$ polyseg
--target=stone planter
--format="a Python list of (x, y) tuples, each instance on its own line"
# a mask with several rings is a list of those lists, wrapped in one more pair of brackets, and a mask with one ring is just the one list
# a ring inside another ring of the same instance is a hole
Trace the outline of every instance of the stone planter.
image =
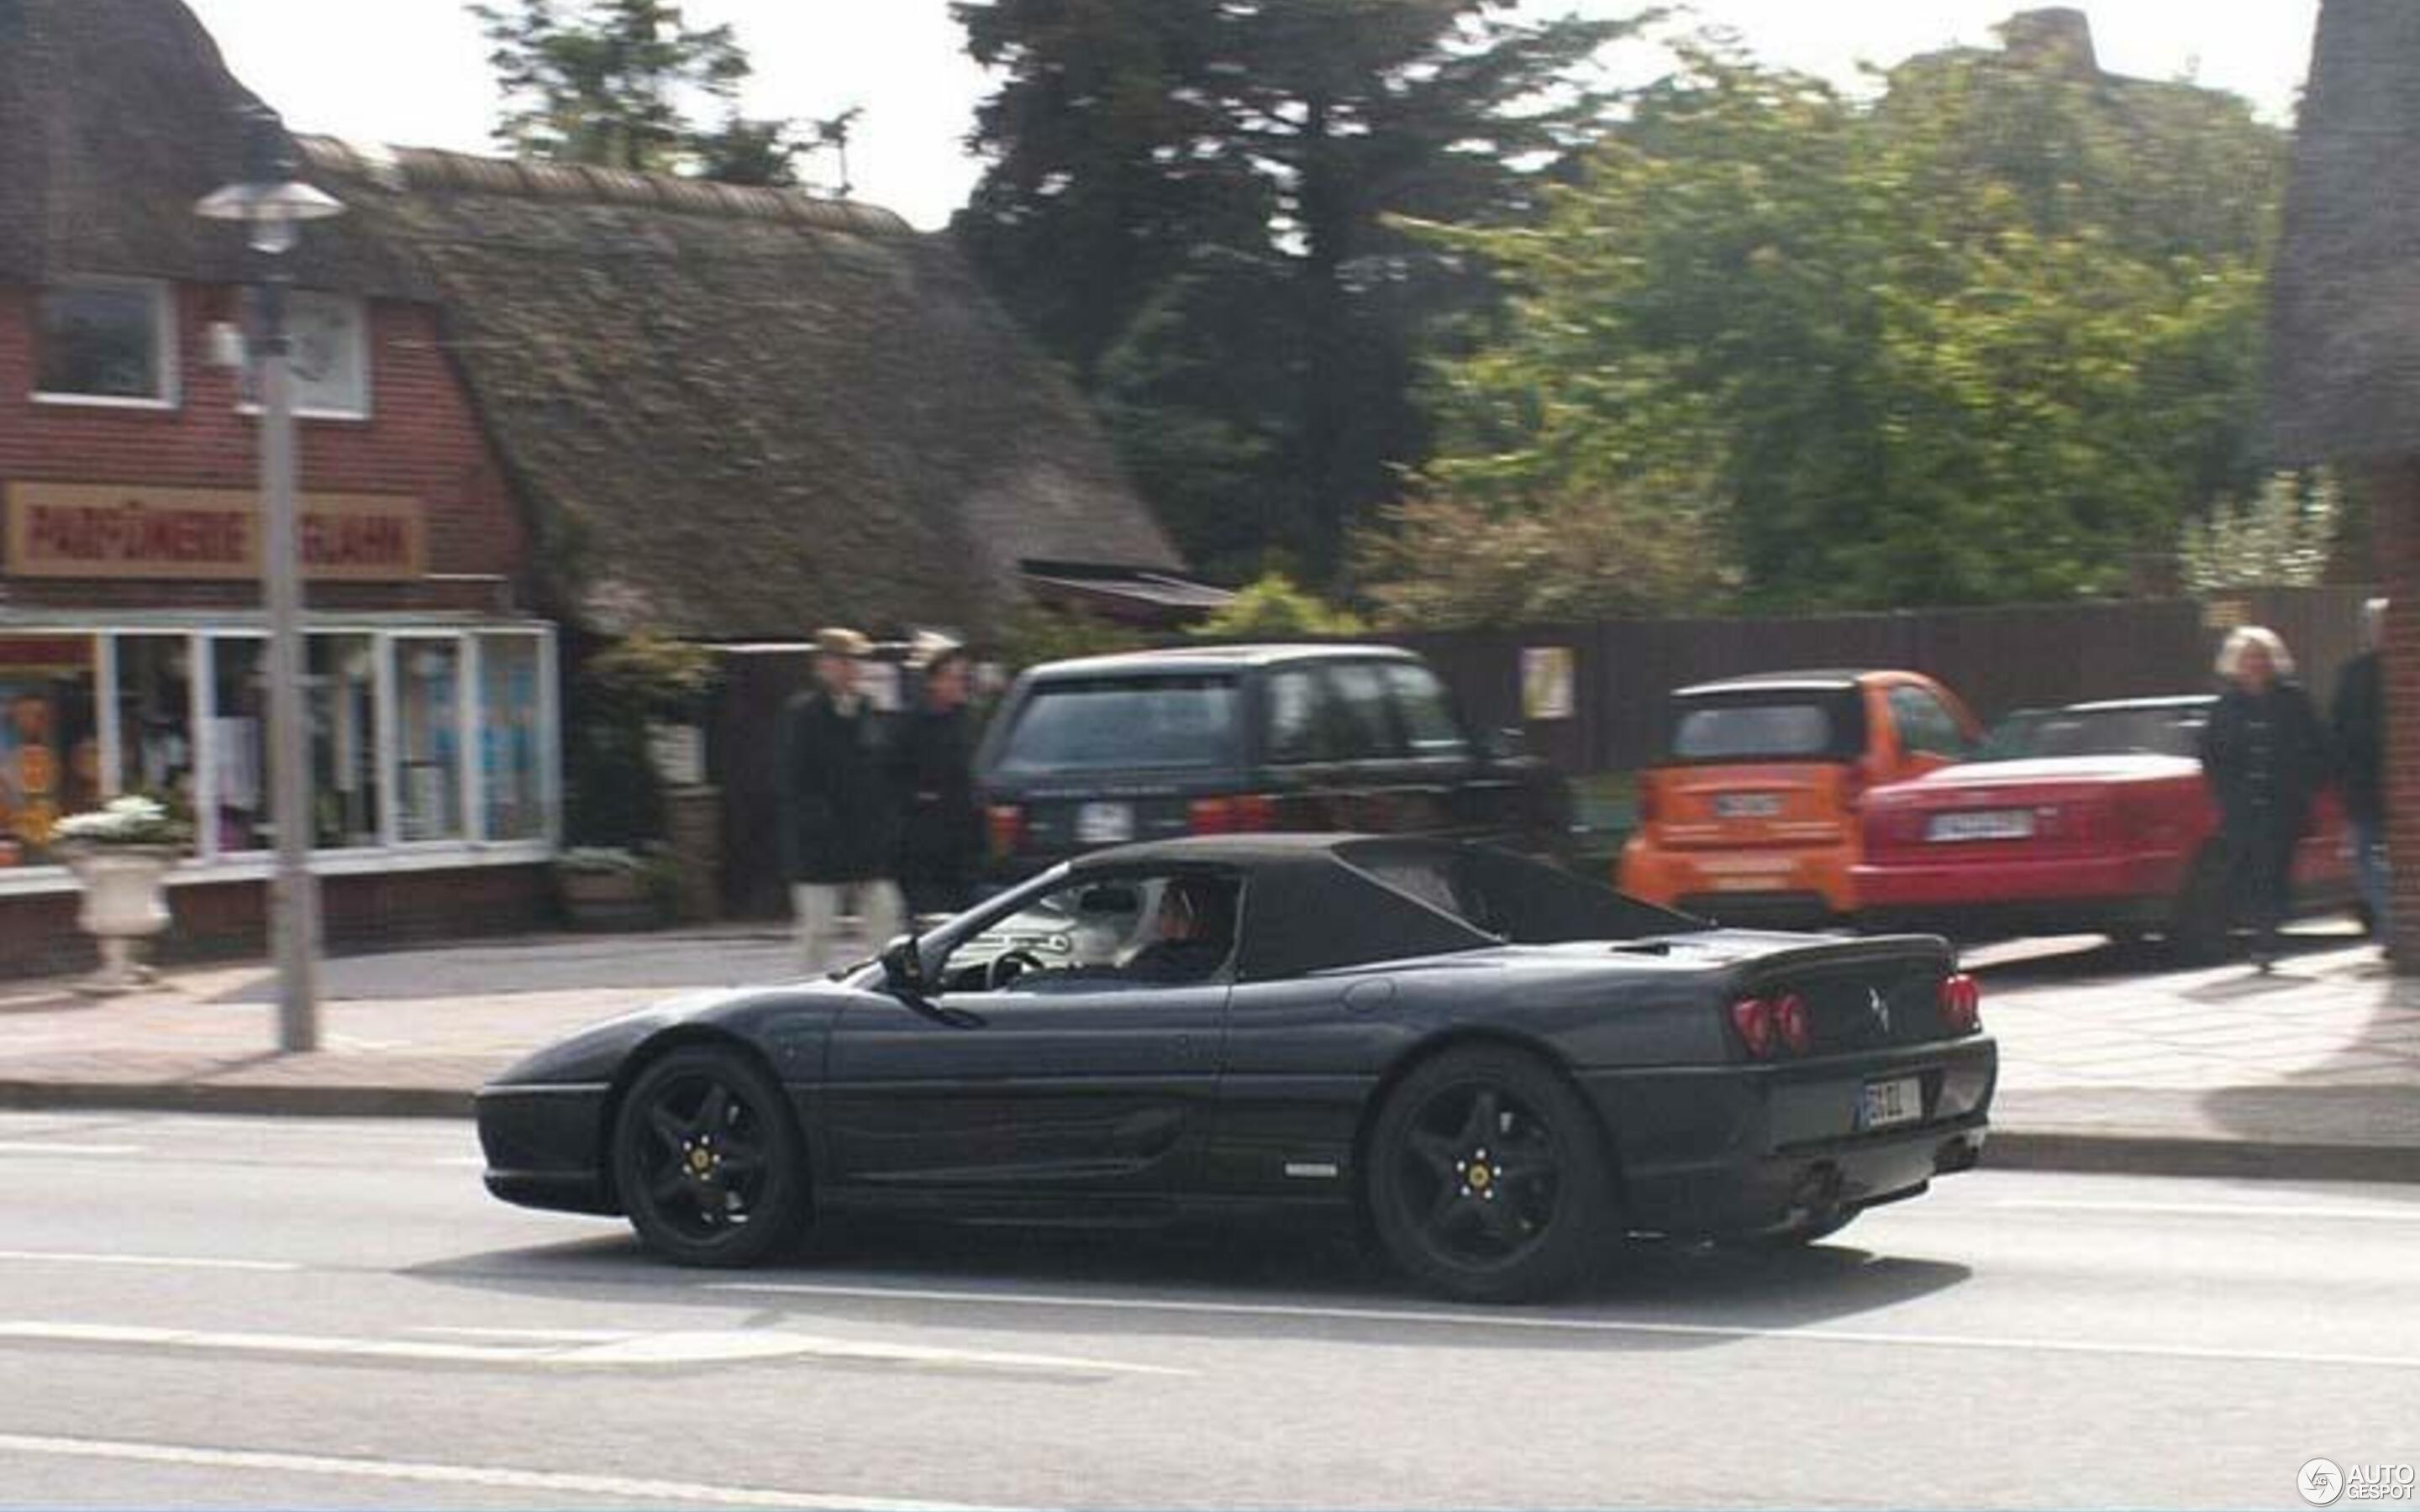
[(98, 942), (103, 962), (100, 973), (81, 985), (79, 990), (99, 995), (123, 994), (154, 978), (152, 970), (139, 960), (138, 944), (167, 928), (171, 917), (165, 901), (166, 878), (179, 853), (170, 846), (86, 844), (67, 848), (65, 859), (84, 888), (78, 924)]

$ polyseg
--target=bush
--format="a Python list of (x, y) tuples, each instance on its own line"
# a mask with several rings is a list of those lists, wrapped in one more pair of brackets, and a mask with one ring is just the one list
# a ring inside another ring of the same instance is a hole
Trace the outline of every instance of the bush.
[(1366, 625), (1348, 609), (1333, 606), (1299, 586), (1283, 572), (1268, 572), (1240, 591), (1229, 605), (1191, 630), (1194, 637), (1228, 640), (1356, 636), (1366, 632)]
[(566, 734), (566, 824), (569, 838), (582, 846), (628, 847), (660, 840), (664, 823), (661, 785), (648, 750), (647, 727), (650, 722), (689, 722), (700, 717), (716, 674), (711, 650), (641, 631), (588, 656), (570, 690)]

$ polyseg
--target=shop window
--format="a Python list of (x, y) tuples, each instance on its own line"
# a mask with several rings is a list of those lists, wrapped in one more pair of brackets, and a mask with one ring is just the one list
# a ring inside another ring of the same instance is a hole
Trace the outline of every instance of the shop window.
[(53, 830), (61, 816), (93, 808), (101, 801), (94, 638), (82, 635), (0, 636), (0, 866), (13, 867), (52, 861)]
[[(289, 371), (294, 412), (304, 417), (361, 419), (370, 415), (368, 320), (362, 300), (326, 293), (294, 291), (287, 296), (287, 327), (289, 339)], [(247, 367), (243, 388), (244, 409), (257, 409), (257, 385)]]
[(194, 807), (195, 758), (192, 736), (193, 716), (189, 641), (185, 636), (119, 636), (115, 641), (117, 720), (117, 792), (155, 795), (183, 812)]
[(37, 394), (42, 398), (109, 403), (166, 404), (174, 402), (175, 331), (172, 301), (165, 285), (114, 279), (74, 280), (46, 288), (39, 295)]
[(380, 842), (377, 686), (374, 640), (366, 635), (313, 635), (308, 638), (308, 698), (313, 775), (314, 845), (322, 848), (368, 847)]
[(480, 640), (482, 787), (485, 795), (487, 838), (500, 841), (541, 838), (547, 830), (541, 768), (543, 758), (539, 640), (531, 635), (487, 636)]
[(400, 838), (409, 842), (461, 838), (460, 771), (459, 651), (455, 640), (413, 637), (395, 640), (398, 764), (396, 773)]
[(267, 745), (268, 681), (268, 641), (257, 637), (217, 637), (212, 641), (212, 714), (206, 734), (209, 744), (209, 792), (196, 817), (210, 826), (219, 854), (264, 850), (274, 842), (270, 824), (269, 758)]

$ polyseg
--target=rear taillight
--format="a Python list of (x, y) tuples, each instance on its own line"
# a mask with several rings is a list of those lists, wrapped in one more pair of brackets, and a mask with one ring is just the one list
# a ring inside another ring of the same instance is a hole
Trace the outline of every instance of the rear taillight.
[(1025, 810), (1018, 805), (993, 805), (986, 809), (986, 822), (989, 845), (993, 857), (1003, 858), (1015, 856), (1022, 847), (1026, 823)]
[(1751, 1057), (1760, 1059), (1768, 1058), (1773, 1053), (1776, 1041), (1776, 1030), (1772, 1002), (1762, 998), (1746, 998), (1732, 1003), (1730, 1012), (1733, 1025)]
[(1794, 993), (1786, 995), (1774, 1003), (1772, 1013), (1775, 1031), (1781, 1043), (1793, 1055), (1803, 1055), (1808, 1052), (1812, 1041), (1811, 1018), (1804, 999)]
[(1803, 997), (1794, 992), (1769, 997), (1760, 996), (1741, 999), (1730, 1005), (1731, 1021), (1751, 1058), (1767, 1059), (1780, 1055), (1804, 1056), (1813, 1050), (1813, 1026), (1811, 1011)]
[(1941, 982), (1939, 993), (1940, 1012), (1946, 1026), (1955, 1033), (1973, 1033), (1981, 1027), (1979, 1011), (1980, 995), (1979, 983), (1970, 975), (1961, 972), (1947, 976)]
[(1195, 798), (1188, 804), (1188, 822), (1191, 832), (1197, 835), (1263, 832), (1274, 827), (1275, 802), (1266, 795)]

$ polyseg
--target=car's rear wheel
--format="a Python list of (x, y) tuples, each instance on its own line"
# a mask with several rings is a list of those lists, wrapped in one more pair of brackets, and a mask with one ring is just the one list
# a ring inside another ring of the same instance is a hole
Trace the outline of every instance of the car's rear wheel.
[(1519, 1051), (1489, 1047), (1451, 1051), (1415, 1069), (1389, 1095), (1372, 1132), (1367, 1166), (1372, 1224), (1391, 1260), (1420, 1284), (1462, 1301), (1506, 1302), (1540, 1299), (1571, 1288), (1619, 1236), (1612, 1168), (1604, 1135), (1576, 1093), (1551, 1068)]
[(760, 1263), (795, 1240), (806, 1223), (811, 1203), (803, 1144), (774, 1081), (738, 1050), (701, 1044), (674, 1050), (643, 1071), (623, 1103), (613, 1135), (614, 1173), (624, 1208), (640, 1237), (659, 1255), (684, 1265), (728, 1267)]

